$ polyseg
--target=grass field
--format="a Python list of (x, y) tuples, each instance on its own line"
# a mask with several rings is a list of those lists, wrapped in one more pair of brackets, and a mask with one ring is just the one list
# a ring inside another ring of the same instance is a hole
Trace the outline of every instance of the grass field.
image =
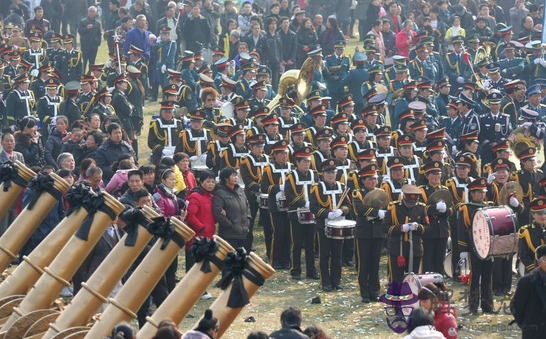
[[(390, 330), (387, 326), (382, 303), (362, 304), (357, 283), (357, 275), (354, 268), (343, 269), (342, 283), (345, 288), (340, 292), (323, 293), (319, 281), (304, 280), (300, 281), (291, 280), (288, 271), (278, 271), (251, 299), (251, 304), (245, 307), (223, 338), (244, 339), (252, 331), (262, 330), (269, 333), (280, 327), (279, 316), (283, 309), (291, 305), (301, 307), (304, 316), (303, 327), (313, 324), (319, 325), (333, 338), (386, 338), (401, 337)], [(465, 285), (446, 281), (455, 294), (453, 298), (457, 309), (458, 323), (464, 327), (459, 332), (459, 338), (474, 338), (485, 337), (489, 339), (500, 338), (516, 338), (522, 336), (517, 326), (507, 327), (508, 323), (514, 318), (509, 315), (504, 315), (503, 310), (497, 315), (482, 315), (471, 317), (460, 316), (468, 311), (464, 309), (466, 302), (455, 300), (464, 296)], [(145, 121), (143, 130), (139, 140), (140, 149), (139, 154), (140, 164), (148, 162), (150, 151), (146, 145), (149, 123), (152, 115), (159, 113), (159, 104), (147, 102), (144, 109)], [(201, 316), (206, 308), (212, 304), (222, 291), (214, 287), (208, 290), (213, 296), (212, 300), (200, 301), (194, 306), (193, 313), (197, 318)], [(262, 228), (258, 227), (255, 231), (255, 246), (258, 255), (265, 257), (265, 247)], [(387, 286), (386, 275), (386, 257), (383, 256), (380, 275), (384, 293)], [(98, 54), (97, 62), (105, 62), (108, 54), (106, 44), (103, 43)], [(186, 319), (180, 325), (181, 331), (189, 330), (197, 319)], [(357, 40), (351, 40), (345, 54), (354, 55), (354, 50), (357, 44)], [(184, 275), (184, 261), (182, 251), (179, 263), (179, 277)], [(322, 297), (322, 304), (311, 304), (311, 299), (318, 296)], [(248, 316), (253, 316), (257, 322), (243, 322)], [(495, 308), (502, 305), (500, 298), (495, 298)], [(509, 300), (503, 303), (508, 307)]]

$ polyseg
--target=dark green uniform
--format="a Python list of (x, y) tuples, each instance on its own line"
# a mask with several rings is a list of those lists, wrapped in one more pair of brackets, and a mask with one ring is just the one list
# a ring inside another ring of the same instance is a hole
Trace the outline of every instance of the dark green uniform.
[(69, 122), (68, 125), (71, 126), (73, 122), (77, 120), (81, 120), (82, 119), (82, 115), (80, 109), (73, 98), (66, 98), (59, 106), (59, 114), (67, 117)]

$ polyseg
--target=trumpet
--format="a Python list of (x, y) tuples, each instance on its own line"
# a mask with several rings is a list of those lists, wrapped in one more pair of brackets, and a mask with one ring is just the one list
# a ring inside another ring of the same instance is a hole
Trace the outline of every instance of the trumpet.
[(332, 66), (328, 66), (328, 71), (330, 75), (330, 76), (334, 76), (336, 75), (335, 73), (343, 66), (341, 65), (336, 65)]

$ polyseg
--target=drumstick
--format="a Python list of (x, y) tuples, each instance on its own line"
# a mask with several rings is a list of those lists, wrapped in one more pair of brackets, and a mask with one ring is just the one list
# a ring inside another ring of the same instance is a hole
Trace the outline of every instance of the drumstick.
[(299, 209), (294, 210), (290, 210), (286, 213), (292, 213), (306, 211), (306, 212), (310, 210), (306, 208), (301, 208)]
[(340, 199), (336, 208), (337, 209), (339, 209), (340, 208), (343, 201), (347, 195), (349, 190), (348, 186), (343, 193)]

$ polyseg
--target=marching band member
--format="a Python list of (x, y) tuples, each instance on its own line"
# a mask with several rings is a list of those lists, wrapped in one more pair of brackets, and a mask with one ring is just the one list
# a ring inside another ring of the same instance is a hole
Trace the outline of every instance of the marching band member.
[(255, 76), (256, 72), (256, 65), (251, 62), (246, 62), (242, 67), (243, 75), (237, 83), (236, 88), (236, 94), (243, 97), (245, 99), (250, 99), (252, 95), (251, 83)]
[(61, 101), (60, 97), (56, 95), (59, 82), (57, 79), (49, 79), (46, 83), (46, 95), (39, 99), (37, 105), (37, 113), (38, 117), (42, 124), (41, 127), (42, 140), (45, 142), (49, 136), (49, 130), (56, 118), (59, 113), (59, 106)]
[(338, 106), (344, 94), (344, 89), (341, 84), (343, 79), (349, 72), (351, 63), (349, 57), (343, 53), (346, 47), (346, 42), (343, 40), (334, 41), (334, 53), (327, 56), (324, 59), (326, 66), (324, 72), (327, 83), (329, 94), (332, 98), (332, 107)]
[(349, 126), (348, 121), (349, 116), (345, 113), (339, 113), (333, 117), (331, 121), (333, 128), (334, 135), (335, 137), (339, 136), (343, 136), (347, 138), (347, 142), (351, 142), (352, 140), (352, 135), (349, 130)]
[(81, 89), (81, 91), (76, 102), (84, 116), (93, 106), (95, 98), (95, 94), (92, 89), (92, 85), (95, 77), (89, 75), (81, 74), (79, 78)]
[(545, 236), (546, 230), (545, 231), (546, 217), (546, 199), (540, 197), (534, 199), (529, 205), (530, 210), (533, 221), (532, 223), (521, 227), (518, 232), (519, 241), (518, 242), (518, 258), (525, 267), (525, 274), (529, 273), (537, 266), (535, 253), (538, 246), (544, 245), (546, 240)]
[(358, 265), (357, 272), (362, 302), (367, 303), (379, 301), (380, 284), (379, 275), (379, 265), (384, 242), (385, 235), (381, 225), (387, 211), (373, 206), (363, 204), (364, 197), (370, 192), (376, 189), (378, 178), (377, 166), (374, 164), (363, 167), (358, 174), (361, 189), (353, 191), (352, 196), (354, 211), (357, 217), (357, 221), (355, 229), (355, 234), (356, 252)]
[(266, 142), (264, 150), (265, 154), (271, 154), (272, 149), (278, 141), (283, 139), (282, 135), (279, 134), (278, 130), (279, 124), (278, 120), (278, 116), (276, 113), (272, 113), (263, 118), (262, 122), (264, 126), (265, 134), (266, 138)]
[[(493, 173), (489, 175), (487, 182), (488, 182), (487, 201), (491, 202), (496, 206), (500, 206), (500, 192), (502, 188), (508, 181), (510, 175), (509, 171), (512, 163), (507, 159), (499, 158), (492, 161), (491, 165)], [(508, 294), (511, 288), (512, 276), (512, 257), (508, 258), (495, 258), (493, 265), (493, 290), (496, 296), (500, 296), (504, 294)], [(508, 203), (514, 212), (518, 214), (523, 213), (524, 208), (520, 203), (515, 196), (511, 196)]]
[(251, 108), (248, 100), (246, 100), (239, 96), (235, 96), (231, 101), (234, 107), (235, 111), (235, 117), (229, 119), (230, 123), (234, 126), (238, 124), (242, 124), (245, 131), (246, 131), (252, 128), (252, 121), (248, 118)]
[(306, 270), (306, 277), (315, 280), (320, 278), (314, 266), (315, 255), (314, 250), (316, 230), (316, 224), (314, 220), (300, 220), (298, 210), (304, 210), (309, 213), (310, 201), (310, 193), (312, 185), (319, 182), (318, 174), (310, 169), (312, 147), (306, 146), (295, 150), (293, 156), (295, 160), (295, 169), (288, 173), (286, 178), (285, 191), (286, 198), (289, 203), (289, 211), (293, 211), (287, 215), (290, 221), (290, 230), (292, 249), (291, 248), (292, 259), (290, 273), (293, 279), (297, 280), (301, 280), (301, 252), (302, 244), (305, 244)]
[(546, 105), (541, 103), (542, 96), (541, 89), (541, 85), (536, 84), (529, 87), (526, 94), (528, 101), (527, 105), (523, 106), (522, 108), (531, 110), (539, 113), (539, 117), (543, 118), (546, 114)]
[(488, 71), (491, 80), (490, 83), (489, 89), (491, 90), (495, 89), (499, 91), (504, 94), (505, 92), (505, 85), (509, 81), (501, 75), (500, 70), (500, 64), (495, 62), (496, 63), (489, 63), (486, 67)]
[(29, 80), (26, 74), (17, 76), (13, 79), (14, 83), (14, 89), (7, 94), (6, 103), (6, 111), (7, 121), (4, 122), (4, 125), (11, 126), (17, 125), (17, 120), (22, 120), (24, 117), (32, 115), (35, 103), (35, 99), (32, 92), (28, 90), (29, 84)]
[(506, 94), (501, 100), (501, 112), (509, 115), (512, 126), (514, 129), (517, 125), (518, 121), (518, 114), (520, 109), (520, 105), (518, 99), (517, 100), (518, 93), (521, 89), (522, 85), (521, 80), (516, 79), (509, 82), (505, 83), (504, 90)]
[(445, 77), (438, 82), (437, 87), (438, 91), (438, 95), (436, 96), (434, 104), (438, 111), (440, 117), (444, 117), (448, 116), (447, 109), (449, 101), (449, 96), (451, 85), (449, 82), (449, 78)]
[(280, 111), (280, 115), (278, 119), (279, 121), (279, 131), (283, 138), (283, 139), (290, 140), (290, 131), (292, 126), (298, 122), (297, 118), (291, 116), (293, 108), (295, 104), (291, 99), (287, 98), (280, 98), (279, 103)]
[(257, 81), (251, 86), (253, 95), (252, 96), (249, 100), (249, 104), (252, 110), (256, 110), (258, 108), (262, 107), (267, 106), (270, 101), (270, 100), (266, 99), (267, 89), (267, 83), (264, 81)]
[[(521, 170), (510, 173), (510, 181), (517, 181), (521, 186), (523, 190), (523, 201), (524, 209), (527, 210), (531, 201), (538, 196), (539, 188), (540, 187), (539, 182), (543, 176), (543, 172), (539, 169), (535, 169), (536, 163), (536, 148), (531, 147), (523, 150), (518, 153), (517, 156), (521, 163)], [(518, 215), (518, 225), (526, 225), (530, 223), (529, 217), (528, 213), (522, 213)]]
[(319, 105), (310, 110), (313, 117), (313, 125), (309, 127), (306, 132), (306, 141), (313, 145), (319, 145), (316, 141), (316, 136), (319, 130), (326, 127), (326, 120), (327, 114), (325, 110), (325, 105)]
[(444, 162), (445, 156), (445, 148), (446, 144), (444, 140), (440, 139), (435, 139), (428, 144), (426, 153), (429, 160), (434, 161), (440, 162), (442, 165), (440, 183), (446, 183), (449, 178), (453, 177), (454, 173), (450, 162)]
[(206, 163), (207, 167), (211, 169), (215, 175), (217, 177), (221, 168), (221, 156), (223, 151), (229, 146), (230, 142), (230, 137), (229, 132), (232, 127), (232, 125), (228, 123), (221, 123), (217, 125), (218, 129), (217, 131), (218, 139), (210, 141), (208, 146), (207, 153)]
[(480, 177), (480, 169), (478, 165), (478, 157), (479, 155), (477, 151), (479, 146), (478, 135), (479, 131), (474, 131), (467, 134), (461, 135), (459, 138), (459, 144), (458, 148), (462, 150), (455, 156), (463, 155), (468, 156), (472, 160), (472, 164), (470, 172), (471, 177)]
[(405, 169), (405, 177), (408, 178), (411, 183), (415, 183), (420, 176), (419, 169), (421, 165), (421, 159), (417, 156), (413, 154), (414, 137), (410, 135), (404, 135), (399, 139), (398, 143), (399, 145), (398, 150), (405, 163), (404, 167)]
[(163, 92), (165, 92), (165, 88), (171, 85), (176, 85), (176, 104), (180, 107), (186, 107), (188, 111), (193, 110), (197, 108), (197, 102), (198, 98), (192, 90), (192, 89), (185, 81), (183, 77), (183, 72), (176, 71), (172, 69), (168, 68), (167, 70), (168, 76), (167, 75), (169, 85), (163, 86)]
[(330, 146), (332, 141), (332, 131), (328, 128), (323, 128), (316, 133), (315, 141), (315, 145), (316, 149), (312, 154), (311, 159), (311, 163), (313, 170), (317, 172), (322, 177), (322, 170), (321, 166), (326, 160), (332, 158), (331, 150)]
[(361, 52), (355, 52), (353, 58), (356, 68), (350, 71), (342, 80), (341, 86), (346, 87), (344, 86), (349, 86), (349, 93), (353, 94), (353, 99), (355, 103), (355, 111), (360, 112), (364, 104), (361, 90), (362, 86), (365, 81), (369, 76), (368, 72), (365, 68), (366, 58), (365, 54)]
[(499, 30), (499, 32), (501, 36), (501, 40), (499, 40), (494, 54), (490, 55), (497, 61), (500, 60), (504, 58), (504, 49), (506, 44), (511, 42), (512, 40), (513, 35), (512, 26), (508, 26)]
[(413, 136), (414, 136), (415, 140), (413, 144), (413, 152), (416, 157), (422, 158), (426, 150), (427, 140), (427, 134), (428, 128), (424, 119), (419, 119), (414, 122), (411, 126)]
[(313, 184), (310, 194), (310, 211), (315, 215), (319, 242), (319, 256), (320, 278), (323, 291), (342, 290), (341, 279), (341, 268), (342, 264), (341, 260), (343, 244), (343, 240), (328, 238), (326, 232), (326, 227), (327, 220), (333, 220), (344, 216), (350, 214), (350, 203), (347, 195), (344, 195), (345, 190), (345, 186), (335, 180), (337, 173), (337, 162), (333, 159), (327, 159), (320, 166), (323, 172), (323, 180), (318, 183)]
[(515, 47), (514, 43), (511, 42), (504, 44), (504, 50), (505, 58), (501, 59), (498, 61), (500, 65), (501, 73), (504, 76), (511, 79), (515, 79), (521, 76), (525, 68), (525, 60), (519, 57), (515, 57)]
[(369, 104), (362, 109), (361, 113), (365, 122), (367, 131), (367, 139), (375, 143), (376, 142), (376, 138), (375, 134), (377, 130), (381, 127), (377, 123), (379, 112), (378, 114), (379, 105), (375, 104)]
[(437, 75), (438, 71), (433, 63), (429, 58), (429, 52), (427, 48), (424, 44), (420, 44), (415, 47), (415, 51), (417, 52), (417, 57), (413, 60), (411, 60), (408, 66), (410, 75), (413, 79), (417, 79), (420, 76), (430, 79), (435, 82)]
[[(49, 62), (46, 62), (45, 64), (38, 68), (38, 75), (35, 79), (30, 86), (30, 90), (34, 93), (35, 98), (41, 99), (45, 94), (46, 83), (51, 77), (50, 70), (51, 72), (51, 67)], [(6, 86), (3, 87), (6, 89)]]
[[(405, 84), (401, 96), (398, 100), (395, 107), (394, 114), (391, 118), (391, 122), (401, 121), (400, 125), (395, 126), (403, 131), (405, 127), (401, 124), (403, 119), (400, 117), (406, 113), (410, 103), (414, 100), (417, 95), (417, 87), (415, 81), (412, 81)], [(412, 112), (413, 114), (416, 112)]]
[(546, 77), (546, 62), (544, 54), (542, 45), (540, 41), (534, 41), (527, 44), (526, 47), (528, 53), (525, 59), (525, 72), (528, 77), (528, 83), (533, 84), (537, 78), (542, 78)]
[(280, 140), (272, 146), (271, 152), (272, 160), (270, 164), (264, 167), (262, 176), (261, 187), (261, 193), (268, 193), (268, 205), (273, 231), (270, 258), (273, 268), (278, 269), (290, 269), (289, 229), (287, 221), (288, 217), (286, 212), (288, 209), (288, 203), (284, 206), (286, 199), (285, 192), (286, 176), (292, 170), (292, 166), (288, 161), (288, 142), (285, 140)]
[(206, 154), (207, 146), (212, 139), (210, 131), (203, 128), (203, 121), (206, 115), (205, 111), (201, 109), (190, 111), (190, 116), (191, 128), (180, 131), (179, 140), (175, 149), (175, 153), (184, 152), (190, 156), (191, 168), (202, 167), (206, 166)]
[(435, 203), (429, 204), (428, 200), (432, 194), (440, 190), (445, 190), (447, 193), (447, 187), (441, 185), (441, 181), (443, 166), (442, 161), (431, 161), (423, 165), (424, 173), (427, 183), (418, 187), (421, 189), (423, 202), (427, 205), (426, 210), (430, 223), (430, 227), (425, 234), (422, 235), (423, 243), (423, 272), (443, 272), (443, 262), (447, 245), (447, 240), (449, 236), (449, 228), (448, 219), (453, 213), (452, 206), (447, 206), (446, 202), (442, 200)]
[(480, 126), (479, 138), (481, 153), (482, 164), (490, 162), (493, 158), (493, 147), (502, 140), (508, 138), (508, 137), (512, 131), (512, 127), (510, 121), (510, 116), (500, 112), (502, 95), (498, 92), (492, 92), (487, 97), (489, 103), (490, 113), (485, 114), (480, 116)]
[(418, 200), (422, 194), (421, 190), (417, 186), (411, 185), (404, 185), (402, 188), (403, 196), (402, 200), (390, 204), (388, 208), (384, 219), (382, 225), (383, 230), (387, 238), (387, 245), (389, 272), (389, 283), (395, 282), (401, 284), (403, 280), (405, 272), (419, 272), (420, 264), (423, 253), (422, 236), (429, 228), (429, 219), (426, 212), (426, 206)]
[[(460, 126), (462, 119), (459, 113), (458, 108), (458, 103), (459, 99), (455, 97), (449, 97), (449, 102), (446, 108), (447, 113), (447, 117), (444, 117), (441, 122), (441, 128), (445, 128), (446, 134), (450, 136), (454, 145), (452, 145), (451, 154), (456, 154), (456, 144), (458, 140), (460, 133)], [(455, 152), (452, 151), (455, 150)]]
[(377, 151), (372, 148), (370, 149), (365, 149), (358, 153), (357, 158), (356, 164), (356, 168), (355, 168), (349, 172), (346, 184), (351, 190), (351, 191), (360, 189), (361, 187), (359, 177), (359, 170), (367, 166), (372, 165), (376, 165), (377, 160), (375, 155)]
[(205, 114), (203, 126), (207, 129), (210, 130), (212, 135), (215, 136), (216, 132), (216, 124), (220, 122), (222, 118), (222, 113), (220, 109), (216, 107), (217, 100), (219, 95), (217, 91), (214, 88), (209, 87), (202, 89), (200, 98), (202, 102), (202, 107), (201, 109)]
[(451, 93), (453, 96), (461, 84), (472, 77), (472, 69), (469, 63), (470, 55), (464, 51), (463, 45), (464, 41), (464, 36), (459, 35), (452, 38), (452, 42), (454, 50), (446, 54), (444, 58), (444, 68), (445, 75), (449, 77), (451, 86)]
[(383, 176), (387, 174), (387, 162), (390, 157), (399, 156), (398, 150), (391, 146), (391, 140), (392, 130), (390, 126), (383, 126), (378, 130), (376, 131), (377, 149), (376, 157), (377, 157), (378, 172)]
[(115, 115), (115, 111), (111, 103), (112, 99), (112, 95), (108, 89), (108, 88), (104, 87), (95, 95), (97, 99), (96, 98), (97, 103), (90, 113), (95, 113), (100, 116), (101, 122), (105, 120), (108, 116)]
[(82, 55), (81, 51), (75, 50), (74, 45), (74, 35), (68, 34), (63, 36), (63, 40), (65, 51), (57, 56), (56, 62), (56, 66), (60, 69), (62, 75), (62, 79), (65, 84), (71, 81), (77, 81), (79, 74), (83, 73), (82, 67), (83, 69)]
[(230, 142), (227, 148), (222, 151), (221, 155), (221, 159), (220, 168), (228, 167), (232, 167), (239, 171), (240, 167), (240, 161), (243, 156), (248, 154), (249, 151), (245, 145), (245, 137), (244, 128), (242, 124), (233, 125), (229, 131)]
[(259, 208), (260, 211), (260, 221), (264, 229), (264, 235), (268, 257), (271, 250), (271, 244), (272, 232), (270, 220), (266, 205), (261, 205), (258, 199), (260, 191), (263, 169), (269, 162), (269, 158), (263, 152), (265, 141), (265, 134), (256, 134), (248, 137), (248, 142), (250, 153), (241, 158), (240, 167), (240, 174), (244, 184), (245, 194), (249, 202), (251, 213), (251, 218), (250, 229), (245, 244), (245, 249), (249, 250), (252, 249), (253, 237), (253, 231), (254, 222)]
[[(236, 82), (230, 79), (227, 76), (223, 75), (221, 76), (221, 80), (220, 89), (222, 94), (221, 99), (222, 100), (227, 101), (231, 101), (236, 94), (235, 92), (236, 86)], [(219, 72), (219, 76), (221, 75)]]
[(349, 94), (339, 100), (337, 105), (339, 114), (340, 113), (344, 113), (348, 116), (351, 123), (355, 118), (356, 120), (356, 116), (354, 112), (355, 104), (353, 100), (352, 101), (352, 96), (353, 95)]
[[(78, 95), (80, 86), (78, 82), (73, 81), (66, 84), (65, 89), (65, 99), (60, 103), (59, 108), (59, 115), (64, 115), (68, 120), (68, 126), (70, 126), (76, 121), (82, 119), (82, 115), (80, 109), (76, 103), (76, 99)], [(116, 79), (116, 88), (113, 95), (122, 88), (125, 81), (125, 76), (121, 76)], [(127, 109), (130, 109), (125, 99), (125, 103), (120, 99), (120, 105), (125, 104)], [(8, 104), (7, 102), (8, 111), (9, 113), (9, 100), (10, 95), (8, 95)], [(124, 96), (123, 92), (117, 96)], [(121, 111), (121, 107), (119, 110)]]
[[(501, 141), (492, 147), (492, 151), (494, 152), (493, 157), (495, 159), (501, 158), (509, 160), (510, 156), (512, 153), (509, 140), (506, 139)], [(484, 176), (493, 173), (493, 170), (491, 166), (491, 162), (484, 165), (482, 172)], [(516, 172), (517, 170), (515, 164), (509, 161), (509, 173)]]
[(383, 177), (383, 181), (381, 184), (380, 188), (386, 191), (389, 196), (390, 201), (396, 201), (401, 200), (402, 196), (402, 187), (406, 184), (411, 184), (411, 181), (405, 177), (405, 173), (404, 169), (405, 163), (405, 159), (400, 156), (395, 156), (388, 159), (387, 164), (387, 176)]
[(401, 136), (406, 135), (411, 133), (411, 126), (415, 120), (414, 110), (408, 108), (402, 112), (399, 116), (400, 121), (399, 128), (395, 131), (392, 132), (392, 136), (391, 145), (398, 148), (398, 140)]
[(298, 122), (292, 125), (289, 131), (292, 143), (288, 145), (289, 151), (289, 161), (295, 166), (295, 161), (294, 154), (296, 150), (307, 146), (311, 147), (312, 146), (305, 141), (305, 123)]
[(481, 307), (484, 313), (494, 313), (494, 307), (492, 285), (492, 279), (493, 263), (492, 259), (481, 260), (471, 248), (470, 238), (470, 234), (472, 230), (472, 221), (476, 212), (480, 208), (487, 207), (490, 205), (485, 201), (487, 189), (486, 183), (487, 179), (483, 178), (477, 178), (467, 185), (470, 195), (468, 202), (461, 205), (457, 214), (458, 242), (461, 251), (460, 256), (461, 259), (469, 259), (471, 273), (471, 277), (469, 283), (469, 294), (468, 303), (470, 313), (476, 315), (481, 300)]
[(332, 156), (338, 164), (336, 180), (345, 185), (349, 173), (353, 167), (351, 161), (348, 157), (348, 153), (347, 138), (344, 136), (335, 137), (331, 143)]
[(173, 156), (176, 146), (179, 142), (179, 138), (184, 128), (181, 122), (173, 117), (174, 113), (174, 102), (170, 101), (164, 101), (166, 102), (161, 102), (160, 117), (152, 121), (150, 124), (148, 136), (148, 146), (152, 151), (152, 163), (157, 166), (163, 156)]
[(264, 108), (260, 108), (253, 112), (251, 112), (253, 117), (251, 120), (253, 120), (253, 125), (247, 132), (247, 137), (248, 137), (259, 134), (265, 134), (265, 132), (263, 122), (264, 118), (268, 116), (270, 112), (269, 108), (267, 107), (262, 107)]
[(358, 161), (357, 157), (360, 152), (365, 149), (369, 149), (374, 147), (373, 143), (367, 139), (367, 127), (364, 120), (362, 118), (358, 118), (353, 120), (351, 124), (351, 132), (353, 133), (353, 137), (348, 146), (350, 158), (354, 163)]

